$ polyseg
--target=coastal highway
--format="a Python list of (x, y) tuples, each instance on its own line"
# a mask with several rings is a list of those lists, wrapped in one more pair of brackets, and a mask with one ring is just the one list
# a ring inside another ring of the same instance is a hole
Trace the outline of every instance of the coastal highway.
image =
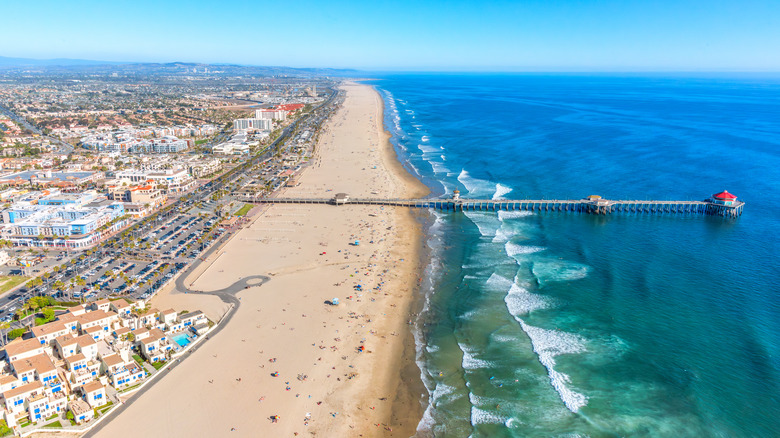
[(48, 139), (53, 143), (59, 145), (58, 153), (65, 154), (69, 154), (73, 151), (73, 147), (67, 143), (59, 139), (44, 135), (40, 129), (12, 111), (11, 109), (3, 105), (0, 105), (0, 112), (26, 129), (32, 132)]

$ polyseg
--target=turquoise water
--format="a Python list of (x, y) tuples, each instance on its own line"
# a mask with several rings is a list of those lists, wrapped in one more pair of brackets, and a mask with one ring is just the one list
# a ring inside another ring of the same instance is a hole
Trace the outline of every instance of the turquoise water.
[(780, 80), (751, 78), (611, 77), (507, 75), (397, 75), (374, 82), (386, 101), (385, 123), (406, 164), (439, 196), (449, 196), (456, 187), (465, 197), (575, 199), (596, 193), (612, 199), (703, 199), (725, 188), (747, 202), (744, 215), (737, 220), (698, 216), (582, 215), (567, 213), (432, 213), (428, 242), (432, 256), (423, 288), (425, 307), (417, 323), (418, 359), (430, 398), (419, 435), (488, 437), (565, 436), (729, 437), (780, 436), (780, 309), (777, 286), (780, 208), (774, 198), (780, 194)]
[(181, 347), (185, 347), (190, 344), (192, 340), (191, 336), (187, 333), (183, 332), (172, 336), (171, 339), (175, 342)]

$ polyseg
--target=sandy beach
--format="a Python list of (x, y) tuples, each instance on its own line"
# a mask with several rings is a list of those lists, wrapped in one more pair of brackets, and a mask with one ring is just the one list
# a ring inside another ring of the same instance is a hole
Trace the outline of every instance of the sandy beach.
[[(401, 370), (413, 366), (408, 322), (420, 274), (421, 229), (412, 211), (375, 206), (273, 205), (257, 213), (248, 224), (185, 281), (194, 289), (206, 291), (223, 288), (248, 275), (269, 275), (270, 282), (238, 293), (241, 303), (230, 323), (98, 432), (97, 436), (315, 436), (333, 437), (360, 436), (407, 436), (412, 435), (421, 414), (416, 392), (408, 389), (420, 375), (402, 378)], [(403, 170), (382, 127), (382, 98), (369, 86), (346, 82), (346, 101), (322, 131), (312, 163), (302, 174), (297, 187), (287, 188), (282, 197), (328, 197), (339, 192), (368, 197), (416, 197), (425, 195), (428, 189)], [(215, 321), (228, 309), (217, 297), (177, 293), (166, 289), (153, 299), (155, 307), (185, 310), (202, 309)], [(337, 307), (325, 303), (336, 297), (340, 303)]]

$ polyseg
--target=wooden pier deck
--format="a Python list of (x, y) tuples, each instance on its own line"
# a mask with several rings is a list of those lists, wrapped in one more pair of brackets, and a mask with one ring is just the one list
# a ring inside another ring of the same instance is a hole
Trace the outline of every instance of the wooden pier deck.
[(366, 205), (375, 205), (434, 209), (444, 211), (520, 211), (543, 212), (566, 212), (605, 215), (617, 213), (636, 214), (686, 214), (709, 215), (728, 217), (739, 217), (742, 213), (744, 202), (738, 202), (731, 206), (719, 204), (711, 201), (662, 201), (586, 199), (572, 200), (496, 200), (459, 198), (461, 199), (396, 199), (335, 197), (331, 198), (265, 198), (241, 197), (241, 201), (253, 203), (292, 204), (320, 204), (343, 205), (347, 204)]

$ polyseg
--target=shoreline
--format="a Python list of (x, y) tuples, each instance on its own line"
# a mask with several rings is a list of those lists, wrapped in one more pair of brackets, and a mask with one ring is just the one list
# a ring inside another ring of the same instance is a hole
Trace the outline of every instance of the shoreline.
[[(425, 410), (421, 402), (427, 394), (417, 362), (417, 346), (413, 330), (416, 325), (407, 323), (401, 348), (399, 362), (396, 366), (398, 377), (398, 391), (391, 407), (388, 423), (398, 425), (397, 435), (407, 437), (414, 436)], [(404, 193), (409, 197), (421, 198), (430, 194), (430, 189), (404, 167), (401, 157), (391, 141), (392, 135), (384, 126), (385, 111), (386, 109), (384, 100), (376, 87), (370, 86), (381, 102), (380, 112), (384, 141), (385, 160), (389, 168), (399, 176), (407, 181), (408, 186), (415, 188)], [(426, 242), (422, 216), (424, 212), (408, 209), (399, 209), (400, 214), (409, 216), (417, 225), (416, 246), (414, 258), (416, 266), (415, 277), (421, 279), (424, 274), (426, 255)], [(409, 317), (410, 322), (420, 310), (424, 301), (420, 295), (421, 282), (418, 280), (413, 284), (405, 312)]]
[[(249, 287), (236, 295), (242, 303), (220, 333), (213, 337), (101, 430), (100, 436), (121, 436), (132, 426), (135, 433), (147, 430), (172, 436), (199, 434), (221, 435), (231, 430), (237, 436), (271, 435), (276, 436), (413, 436), (423, 412), (420, 401), (424, 391), (416, 363), (416, 347), (409, 319), (417, 302), (424, 241), (421, 223), (409, 209), (372, 206), (270, 206), (258, 213), (186, 281), (200, 291), (218, 290), (250, 275), (267, 274), (271, 280), (259, 287)], [(384, 103), (378, 92), (369, 85), (346, 82), (341, 85), (347, 94), (344, 105), (325, 124), (310, 164), (300, 176), (300, 186), (285, 188), (284, 193), (301, 194), (345, 191), (358, 197), (373, 192), (402, 197), (421, 196), (429, 189), (404, 169), (384, 127)], [(223, 304), (216, 296), (173, 293), (169, 290), (160, 292), (154, 303), (182, 310), (197, 303), (204, 312), (219, 312)], [(323, 304), (335, 296), (342, 301), (337, 307)], [(147, 420), (142, 427), (132, 420), (140, 415)], [(277, 424), (268, 420), (273, 414), (283, 417)], [(209, 413), (192, 418), (192, 412)]]

